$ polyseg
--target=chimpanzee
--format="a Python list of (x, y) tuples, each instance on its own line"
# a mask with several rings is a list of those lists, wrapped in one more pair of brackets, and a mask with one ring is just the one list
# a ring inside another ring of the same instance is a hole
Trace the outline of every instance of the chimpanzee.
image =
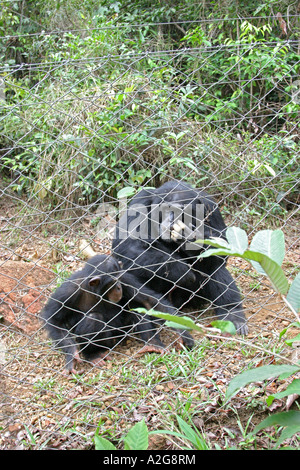
[(131, 272), (135, 277), (165, 298), (171, 300), (172, 304), (178, 308), (193, 306), (199, 307), (204, 301), (210, 301), (217, 315), (224, 319), (232, 321), (240, 334), (247, 334), (248, 331), (242, 305), (240, 293), (232, 277), (226, 268), (226, 257), (214, 256), (200, 259), (199, 255), (208, 247), (195, 243), (196, 239), (216, 237), (225, 238), (226, 226), (216, 202), (205, 192), (192, 187), (188, 184), (176, 181), (169, 181), (156, 189), (142, 189), (131, 201), (126, 212), (119, 220), (112, 245), (114, 256), (123, 263), (123, 267)]
[[(164, 347), (157, 333), (157, 326), (150, 315), (140, 315), (129, 310), (141, 306), (147, 309), (154, 308), (164, 312), (174, 313), (174, 307), (166, 300), (159, 301), (156, 293), (136, 282), (132, 275), (120, 270), (120, 263), (113, 256), (96, 255), (89, 259), (83, 268), (76, 272), (57, 289), (46, 304), (41, 315), (45, 323), (45, 327), (50, 337), (65, 354), (66, 362), (66, 371), (70, 373), (75, 372), (74, 360), (79, 360), (78, 349), (84, 358), (99, 364), (103, 363), (102, 357), (118, 342), (122, 341), (130, 331), (136, 330), (146, 344), (145, 351), (160, 351)], [(191, 337), (186, 332), (187, 341), (192, 341)]]

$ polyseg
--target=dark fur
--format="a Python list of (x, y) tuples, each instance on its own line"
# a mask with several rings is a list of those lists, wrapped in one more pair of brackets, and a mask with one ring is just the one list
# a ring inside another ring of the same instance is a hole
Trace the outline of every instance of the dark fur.
[[(216, 312), (220, 317), (233, 322), (240, 333), (247, 334), (247, 327), (239, 291), (230, 273), (226, 268), (226, 261), (225, 257), (215, 256), (202, 259), (198, 258), (201, 252), (207, 248), (200, 245), (196, 250), (192, 250), (186, 243), (186, 237), (180, 240), (163, 239), (160, 232), (162, 227), (172, 229), (175, 222), (171, 215), (161, 222), (155, 233), (150, 233), (151, 210), (157, 205), (165, 203), (179, 207), (188, 204), (192, 205), (194, 215), (198, 204), (204, 204), (204, 238), (217, 237), (225, 238), (226, 227), (218, 206), (208, 194), (187, 184), (176, 181), (169, 181), (157, 189), (140, 191), (130, 202), (127, 212), (119, 222), (113, 242), (113, 253), (116, 258), (122, 261), (124, 269), (129, 270), (139, 281), (155, 291), (163, 298), (168, 298), (177, 309), (186, 306), (195, 306), (199, 308), (204, 301), (210, 301)], [(131, 236), (129, 227), (141, 224), (143, 217), (148, 222), (148, 239)], [(124, 239), (120, 230), (125, 227), (129, 228), (128, 236)], [(192, 229), (197, 228), (201, 221), (194, 220)]]
[(163, 346), (156, 334), (157, 327), (153, 318), (147, 315), (140, 315), (128, 310), (137, 307), (156, 308), (161, 311), (173, 313), (175, 308), (167, 301), (159, 302), (158, 297), (150, 288), (139, 285), (131, 274), (120, 270), (120, 264), (111, 256), (97, 255), (87, 261), (83, 269), (76, 272), (55, 291), (45, 306), (41, 315), (43, 319), (49, 336), (65, 354), (67, 371), (75, 372), (74, 361), (78, 350), (84, 358), (91, 361), (95, 360), (125, 338), (129, 331), (137, 331), (143, 341)]

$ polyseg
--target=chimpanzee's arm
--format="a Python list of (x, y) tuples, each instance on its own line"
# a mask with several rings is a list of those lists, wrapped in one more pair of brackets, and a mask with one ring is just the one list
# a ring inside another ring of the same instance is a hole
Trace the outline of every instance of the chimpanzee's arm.
[(62, 350), (65, 355), (66, 365), (67, 372), (74, 372), (74, 360), (77, 355), (77, 346), (74, 338), (70, 333), (70, 329), (80, 320), (81, 316), (76, 308), (77, 301), (79, 295), (78, 284), (69, 280), (65, 282), (54, 292), (42, 311), (41, 316), (45, 323), (45, 328), (49, 336), (54, 342), (56, 347)]
[(200, 269), (208, 274), (207, 281), (203, 283), (201, 290), (201, 295), (212, 302), (216, 314), (225, 320), (233, 322), (239, 334), (246, 335), (248, 334), (248, 328), (243, 309), (241, 295), (237, 286), (229, 271), (226, 268), (226, 260), (219, 257), (206, 258), (206, 263), (199, 263)]
[[(160, 294), (156, 292), (144, 285), (130, 272), (123, 272), (120, 278), (122, 285), (124, 298), (127, 302), (130, 308), (137, 308), (138, 306), (142, 306), (148, 310), (153, 309), (160, 312), (176, 315), (177, 309), (166, 299)], [(162, 323), (161, 321), (146, 314), (137, 325), (137, 331), (139, 331), (142, 338), (149, 342), (150, 336), (154, 338), (155, 342), (159, 343), (163, 348), (163, 344), (160, 340), (158, 333), (153, 336), (153, 324), (158, 323)], [(184, 345), (189, 348), (193, 347), (194, 343), (193, 339), (188, 331), (176, 330), (182, 337)], [(146, 331), (150, 332), (147, 339)], [(138, 314), (134, 314), (138, 317)]]
[(177, 285), (182, 285), (186, 286), (195, 282), (195, 276), (191, 267), (180, 255), (174, 252), (173, 248), (166, 243), (160, 242), (148, 243), (138, 239), (126, 239), (119, 242), (114, 241), (114, 255), (122, 262), (125, 269), (129, 268), (136, 278), (140, 279), (151, 280), (155, 277), (159, 283), (159, 278), (163, 281), (169, 281)]

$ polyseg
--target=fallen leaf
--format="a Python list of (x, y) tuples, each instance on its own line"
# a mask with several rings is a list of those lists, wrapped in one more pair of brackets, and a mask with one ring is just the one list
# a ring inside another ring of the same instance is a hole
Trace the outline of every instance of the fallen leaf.
[(286, 403), (286, 409), (289, 410), (291, 406), (294, 402), (296, 400), (300, 397), (299, 396), (298, 394), (292, 394), (288, 396)]

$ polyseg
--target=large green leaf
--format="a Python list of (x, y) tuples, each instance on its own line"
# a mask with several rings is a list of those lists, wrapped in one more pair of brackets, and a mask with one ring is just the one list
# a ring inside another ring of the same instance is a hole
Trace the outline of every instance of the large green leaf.
[(248, 245), (248, 237), (245, 231), (241, 229), (238, 227), (229, 227), (226, 231), (226, 237), (229, 243), (231, 250), (233, 250), (243, 254), (246, 249), (247, 251)]
[[(262, 253), (267, 256), (281, 266), (285, 255), (285, 248), (284, 235), (281, 230), (261, 230), (255, 234), (250, 245), (250, 250)], [(266, 274), (262, 268), (258, 263), (251, 261), (256, 270), (261, 273)]]
[(229, 249), (219, 248), (214, 249), (209, 249), (200, 255), (200, 258), (203, 258), (214, 255), (225, 256), (236, 256), (251, 261), (256, 261), (256, 264), (262, 266), (264, 274), (267, 274), (275, 290), (281, 294), (286, 295), (289, 289), (289, 285), (284, 273), (281, 267), (273, 260), (263, 253), (257, 252), (250, 250), (246, 250), (243, 254), (236, 252), (234, 252)]
[(205, 251), (199, 255), (199, 258), (205, 258), (211, 256), (241, 256), (241, 254), (237, 252), (233, 252), (230, 248), (226, 248), (220, 247), (222, 248), (210, 248)]
[(148, 447), (148, 429), (144, 419), (143, 420), (135, 424), (129, 431), (124, 440), (124, 450), (146, 450)]
[(231, 399), (234, 394), (239, 390), (245, 386), (249, 384), (254, 382), (258, 382), (274, 377), (282, 376), (284, 374), (288, 376), (300, 371), (300, 366), (286, 365), (268, 365), (246, 371), (234, 377), (229, 384), (226, 393), (226, 400)]
[(131, 187), (125, 187), (118, 191), (117, 196), (118, 199), (127, 198), (133, 196), (135, 193), (135, 188)]
[(292, 383), (288, 385), (288, 386), (284, 391), (276, 393), (276, 394), (268, 396), (267, 400), (266, 401), (269, 407), (272, 403), (274, 399), (279, 399), (289, 395), (296, 394), (300, 396), (300, 379), (294, 379)]
[(275, 425), (282, 426), (285, 428), (282, 432), (281, 435), (276, 444), (276, 448), (286, 439), (291, 437), (298, 432), (300, 432), (300, 411), (292, 410), (287, 412), (283, 412), (272, 415), (269, 416), (256, 426), (251, 434), (255, 434), (262, 429)]
[[(190, 318), (186, 316), (180, 316), (159, 312), (152, 310), (148, 311), (142, 308), (134, 309), (140, 313), (146, 313), (166, 321), (166, 326), (179, 329), (196, 330), (204, 333), (204, 330)], [(236, 329), (233, 323), (229, 321), (221, 320), (217, 320), (211, 322), (212, 327), (216, 328), (223, 332), (232, 334), (232, 335), (236, 334)]]
[(226, 235), (227, 241), (222, 238), (213, 237), (210, 239), (197, 240), (196, 243), (199, 243), (227, 250), (229, 250), (230, 253), (237, 252), (241, 255), (248, 247), (248, 238), (246, 232), (238, 227), (229, 227), (226, 231)]
[(228, 242), (222, 238), (214, 237), (210, 238), (212, 239), (199, 239), (194, 242), (203, 245), (207, 245), (212, 246), (218, 248), (229, 249), (230, 251), (230, 246)]
[(95, 438), (95, 450), (117, 450), (117, 449), (111, 442), (104, 438), (96, 435)]
[(221, 320), (216, 320), (211, 322), (212, 327), (217, 328), (223, 332), (224, 333), (231, 333), (229, 334), (234, 335), (236, 334), (236, 330), (235, 326), (231, 321)]
[(287, 294), (289, 287), (288, 282), (282, 269), (278, 263), (266, 255), (262, 253), (255, 252), (251, 250), (244, 251), (243, 257), (252, 261), (256, 261), (260, 264), (264, 271), (268, 276), (275, 290), (279, 293), (285, 295)]
[(291, 285), (289, 289), (289, 291), (286, 298), (289, 303), (298, 314), (300, 311), (300, 273), (298, 273)]

